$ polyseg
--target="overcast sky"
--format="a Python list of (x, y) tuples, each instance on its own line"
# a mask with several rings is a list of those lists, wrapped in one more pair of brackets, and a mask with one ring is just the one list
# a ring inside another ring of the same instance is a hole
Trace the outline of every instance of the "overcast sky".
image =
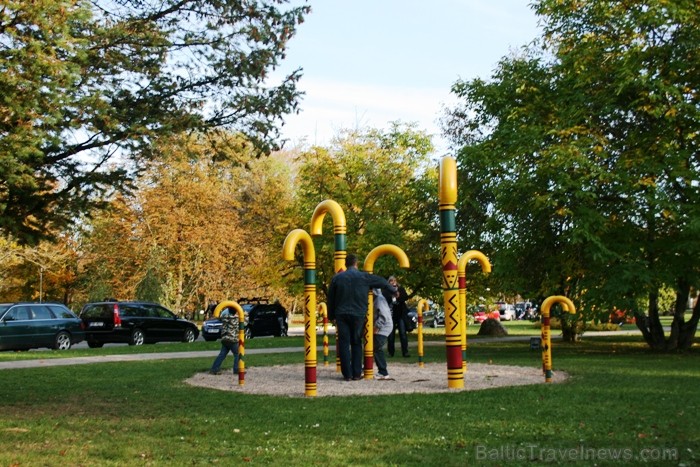
[(298, 28), (297, 34), (289, 43), (287, 57), (279, 72), (287, 72), (298, 67), (304, 68), (299, 88), (306, 93), (301, 104), (301, 114), (286, 117), (282, 135), (293, 143), (304, 141), (309, 144), (327, 144), (340, 129), (370, 127), (387, 128), (390, 121), (417, 122), (418, 127), (434, 135), (437, 145), (442, 147), (437, 120), (443, 107), (451, 102), (450, 87), (457, 79), (489, 78), (499, 59), (527, 44), (538, 35), (537, 18), (528, 5), (528, 0), (354, 0), (310, 0), (312, 11)]

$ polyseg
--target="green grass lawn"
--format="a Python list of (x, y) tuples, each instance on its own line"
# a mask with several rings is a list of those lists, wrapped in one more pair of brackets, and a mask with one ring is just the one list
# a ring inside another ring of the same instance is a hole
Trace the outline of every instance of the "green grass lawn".
[[(574, 463), (581, 465), (618, 465), (617, 455), (629, 465), (697, 465), (700, 461), (700, 351), (698, 346), (683, 354), (653, 354), (635, 335), (585, 339), (577, 345), (554, 343), (554, 369), (567, 371), (571, 377), (565, 384), (544, 384), (479, 391), (436, 394), (318, 398), (289, 398), (248, 395), (187, 386), (182, 380), (211, 366), (212, 358), (98, 364), (30, 369), (0, 371), (0, 429), (3, 441), (0, 465), (227, 465), (252, 464), (295, 465), (528, 465)], [(529, 350), (527, 342), (480, 343), (475, 339), (470, 341), (469, 362), (540, 366), (540, 354)], [(22, 357), (46, 354), (65, 356), (118, 352), (216, 350), (218, 342), (96, 349), (62, 352), (24, 352)], [(301, 352), (290, 354), (249, 354), (246, 359), (247, 367), (304, 361)], [(301, 338), (248, 340), (247, 348), (297, 345), (301, 348)], [(426, 361), (445, 361), (444, 346), (426, 346)], [(440, 334), (425, 338), (440, 341)]]

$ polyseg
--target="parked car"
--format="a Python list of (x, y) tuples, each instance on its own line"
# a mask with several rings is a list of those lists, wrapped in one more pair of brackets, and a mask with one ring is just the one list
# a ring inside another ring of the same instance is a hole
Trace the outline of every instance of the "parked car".
[(497, 310), (488, 311), (485, 305), (479, 305), (472, 308), (471, 313), (470, 313), (473, 317), (473, 322), (479, 323), (483, 323), (486, 319), (495, 319), (500, 321), (500, 312)]
[(503, 302), (497, 302), (497, 306), (500, 320), (505, 321), (511, 321), (516, 319), (516, 310), (514, 305)]
[(90, 303), (84, 306), (80, 314), (85, 327), (85, 338), (90, 348), (102, 347), (106, 343), (127, 343), (131, 345), (141, 345), (145, 343), (153, 343), (165, 341), (186, 342), (194, 342), (199, 335), (199, 330), (195, 323), (178, 317), (168, 309), (157, 303), (122, 301), (105, 301), (107, 302)]
[(445, 317), (444, 312), (441, 308), (437, 308), (439, 309), (436, 309), (434, 314), (434, 318), (431, 324), (433, 328), (437, 328), (439, 326), (444, 326), (445, 324)]
[(609, 322), (615, 324), (621, 325), (626, 324), (636, 324), (636, 318), (630, 313), (625, 310), (621, 310), (616, 308), (615, 307), (611, 313), (610, 312), (609, 318)]
[(56, 303), (6, 303), (0, 305), (0, 350), (25, 350), (46, 347), (57, 350), (65, 350), (70, 349), (72, 345), (83, 341), (85, 336), (83, 322), (69, 309), (65, 305)]
[[(279, 337), (288, 335), (288, 329), (287, 310), (278, 302), (271, 303), (266, 299), (255, 298), (253, 299), (240, 299), (237, 303), (243, 308), (245, 315), (245, 335), (246, 339), (256, 337), (269, 335)], [(213, 341), (221, 337), (221, 321), (217, 318), (213, 318), (204, 322), (202, 328), (202, 335), (205, 340), (209, 341)]]
[[(407, 314), (406, 327), (406, 332), (411, 332), (417, 328), (418, 324), (417, 309), (414, 307), (410, 308)], [(426, 326), (426, 314), (424, 311), (423, 316), (423, 326)]]
[[(423, 326), (435, 328), (445, 325), (445, 320), (444, 311), (438, 307), (434, 309), (431, 308), (423, 312)], [(407, 332), (410, 332), (416, 329), (418, 321), (417, 316), (417, 309), (414, 307), (410, 308), (408, 313), (409, 321), (407, 328)]]

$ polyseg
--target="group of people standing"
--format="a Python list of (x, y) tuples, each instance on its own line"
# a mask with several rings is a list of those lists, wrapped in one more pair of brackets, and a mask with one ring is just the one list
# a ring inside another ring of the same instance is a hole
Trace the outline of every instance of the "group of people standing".
[(328, 294), (328, 318), (336, 323), (338, 350), (343, 378), (347, 381), (363, 379), (363, 350), (362, 333), (367, 312), (367, 299), (370, 289), (373, 293), (374, 311), (373, 329), (374, 359), (377, 369), (376, 379), (390, 379), (383, 347), (388, 342), (388, 355), (393, 356), (395, 352), (395, 330), (399, 331), (402, 355), (409, 358), (406, 322), (409, 313), (406, 304), (407, 295), (405, 289), (399, 285), (397, 280), (393, 275), (387, 280), (380, 276), (359, 271), (357, 257), (351, 254), (346, 257), (346, 271), (336, 274), (331, 281)]
[[(377, 366), (376, 379), (384, 380), (391, 379), (388, 372), (384, 346), (388, 346), (387, 353), (393, 357), (395, 353), (395, 335), (398, 330), (402, 356), (409, 357), (407, 331), (408, 309), (406, 303), (408, 297), (404, 288), (398, 284), (396, 277), (386, 278), (358, 270), (358, 258), (351, 254), (346, 257), (346, 270), (335, 275), (332, 279), (329, 287), (327, 308), (329, 319), (335, 322), (338, 344), (338, 350), (343, 378), (347, 381), (359, 380), (363, 379), (363, 342), (362, 335), (367, 312), (367, 302), (369, 291), (373, 292), (374, 312), (373, 330), (374, 361)], [(221, 351), (213, 363), (210, 373), (221, 374), (220, 368), (228, 353), (232, 353), (234, 357), (233, 373), (238, 374), (238, 329), (240, 324), (236, 313), (226, 308), (220, 314), (222, 326)]]

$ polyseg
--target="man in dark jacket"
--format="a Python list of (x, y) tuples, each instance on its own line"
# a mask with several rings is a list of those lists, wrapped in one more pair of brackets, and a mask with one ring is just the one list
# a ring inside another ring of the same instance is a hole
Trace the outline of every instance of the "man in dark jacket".
[(380, 288), (385, 289), (394, 294), (398, 290), (389, 284), (384, 278), (358, 270), (358, 258), (354, 255), (347, 255), (345, 263), (347, 270), (337, 274), (331, 280), (328, 295), (328, 317), (336, 323), (341, 371), (345, 380), (360, 380), (362, 376), (363, 347), (362, 342), (362, 332), (368, 310), (368, 294), (371, 288)]
[(401, 347), (403, 357), (410, 357), (408, 349), (407, 325), (408, 315), (408, 308), (406, 304), (408, 297), (405, 289), (399, 285), (395, 276), (390, 276), (388, 280), (390, 284), (398, 289), (398, 294), (388, 295), (385, 292), (385, 297), (392, 311), (392, 316), (394, 329), (388, 337), (388, 354), (394, 357), (395, 349), (395, 334), (398, 329)]

